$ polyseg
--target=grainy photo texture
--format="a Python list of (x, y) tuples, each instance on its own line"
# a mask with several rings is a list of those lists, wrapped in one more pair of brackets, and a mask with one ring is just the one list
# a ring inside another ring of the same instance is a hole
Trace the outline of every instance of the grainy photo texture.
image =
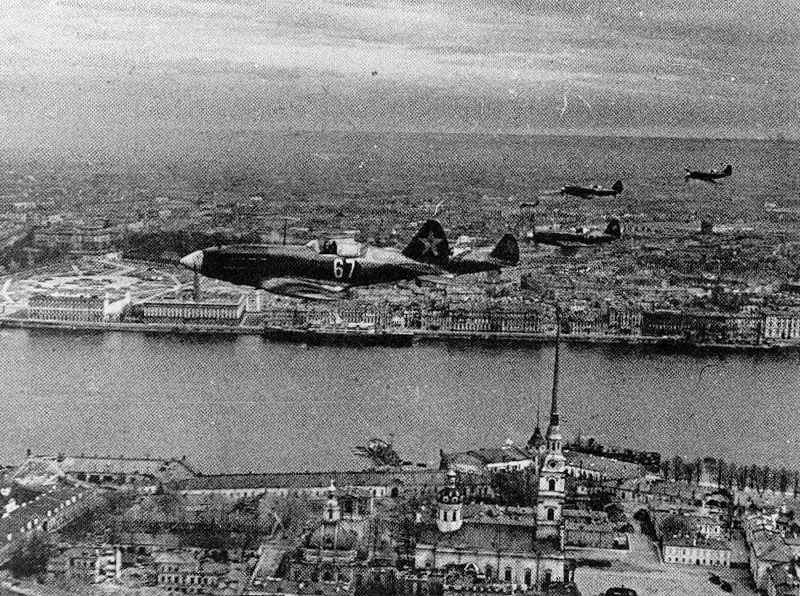
[(645, 596), (800, 595), (800, 2), (789, 0), (3, 0), (0, 4), (0, 596)]

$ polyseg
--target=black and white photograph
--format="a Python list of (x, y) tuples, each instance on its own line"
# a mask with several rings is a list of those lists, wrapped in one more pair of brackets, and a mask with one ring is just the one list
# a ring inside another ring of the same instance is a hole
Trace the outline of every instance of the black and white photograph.
[(800, 0), (0, 0), (0, 596), (800, 596)]

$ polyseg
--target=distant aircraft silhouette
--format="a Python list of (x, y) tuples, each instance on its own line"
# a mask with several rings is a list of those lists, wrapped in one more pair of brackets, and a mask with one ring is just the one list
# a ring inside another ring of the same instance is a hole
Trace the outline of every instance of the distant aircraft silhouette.
[(546, 244), (556, 246), (565, 249), (576, 249), (581, 246), (605, 244), (619, 239), (623, 233), (619, 219), (611, 218), (604, 230), (591, 227), (582, 227), (562, 229), (557, 226), (535, 226), (529, 234), (529, 239), (536, 244)]
[(605, 188), (599, 185), (594, 185), (589, 187), (576, 185), (566, 185), (562, 187), (560, 191), (562, 195), (567, 194), (584, 198), (611, 196), (615, 197), (623, 191), (623, 185), (621, 180), (617, 180), (610, 189)]
[(695, 179), (715, 184), (717, 179), (728, 177), (732, 175), (732, 166), (729, 164), (721, 171), (713, 169), (709, 171), (693, 171), (686, 168), (684, 177), (687, 182), (690, 179)]

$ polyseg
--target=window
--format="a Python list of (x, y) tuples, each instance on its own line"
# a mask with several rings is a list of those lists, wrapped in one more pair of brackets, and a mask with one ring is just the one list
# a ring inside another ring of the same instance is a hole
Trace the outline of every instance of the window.
[(546, 514), (546, 519), (549, 521), (553, 521), (555, 517), (555, 513), (554, 509), (550, 508), (548, 508)]
[(510, 567), (506, 567), (504, 571), (504, 573), (505, 581), (510, 582), (512, 579), (512, 568)]
[(485, 574), (489, 579), (493, 578), (493, 569), (491, 565), (486, 565), (485, 570)]
[(556, 480), (551, 478), (548, 482), (548, 490), (551, 491), (555, 491), (556, 489)]
[(530, 569), (525, 569), (524, 576), (524, 583), (529, 586), (533, 585), (532, 584), (532, 573)]

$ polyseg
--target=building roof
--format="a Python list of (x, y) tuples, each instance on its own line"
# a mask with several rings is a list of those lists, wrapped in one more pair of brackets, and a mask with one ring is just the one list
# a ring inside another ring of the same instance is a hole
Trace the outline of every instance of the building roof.
[(780, 536), (773, 536), (765, 541), (758, 540), (751, 542), (751, 546), (757, 559), (761, 561), (765, 561), (783, 563), (787, 563), (792, 557), (791, 549), (786, 545)]
[(483, 448), (461, 452), (456, 452), (448, 454), (443, 454), (443, 458), (448, 464), (453, 465), (463, 464), (470, 465), (480, 468), (497, 464), (530, 461), (535, 457), (532, 454), (525, 450), (512, 444), (508, 444), (500, 447)]
[(564, 455), (568, 466), (577, 467), (587, 470), (596, 471), (606, 477), (621, 479), (629, 479), (641, 477), (641, 465), (634, 463), (626, 462), (602, 456), (574, 451), (565, 450)]
[(183, 551), (164, 551), (158, 553), (153, 556), (153, 562), (157, 565), (193, 565), (198, 564), (196, 557), (191, 553)]
[(500, 522), (491, 522), (486, 520), (476, 521), (466, 520), (459, 530), (442, 534), (434, 524), (424, 524), (420, 529), (416, 544), (434, 546), (438, 549), (449, 548), (458, 550), (479, 551), (524, 554), (554, 554), (561, 553), (557, 542), (549, 540), (536, 540), (535, 535), (535, 528), (527, 525), (508, 524)]
[(272, 488), (297, 489), (318, 488), (326, 492), (332, 481), (340, 490), (368, 486), (406, 486), (443, 485), (445, 479), (443, 471), (426, 469), (409, 471), (403, 470), (376, 471), (284, 472), (261, 474), (235, 474), (201, 475), (178, 482), (180, 491), (234, 490)]
[(85, 497), (87, 493), (92, 493), (93, 489), (63, 486), (56, 486), (39, 493), (34, 497), (23, 503), (16, 509), (0, 519), (0, 537), (18, 532), (30, 522), (37, 520), (42, 523), (48, 519), (48, 511), (54, 514), (63, 505), (69, 507), (72, 502)]
[(775, 592), (776, 596), (795, 596), (798, 592), (798, 588), (800, 588), (800, 578), (798, 578), (797, 571), (793, 566), (785, 565), (773, 565), (767, 572), (767, 583), (773, 585), (776, 590)]
[(165, 458), (88, 455), (80, 455), (52, 456), (36, 456), (44, 460), (55, 461), (60, 469), (65, 473), (114, 474), (132, 474), (160, 476), (169, 469), (191, 476), (197, 474), (185, 459)]

